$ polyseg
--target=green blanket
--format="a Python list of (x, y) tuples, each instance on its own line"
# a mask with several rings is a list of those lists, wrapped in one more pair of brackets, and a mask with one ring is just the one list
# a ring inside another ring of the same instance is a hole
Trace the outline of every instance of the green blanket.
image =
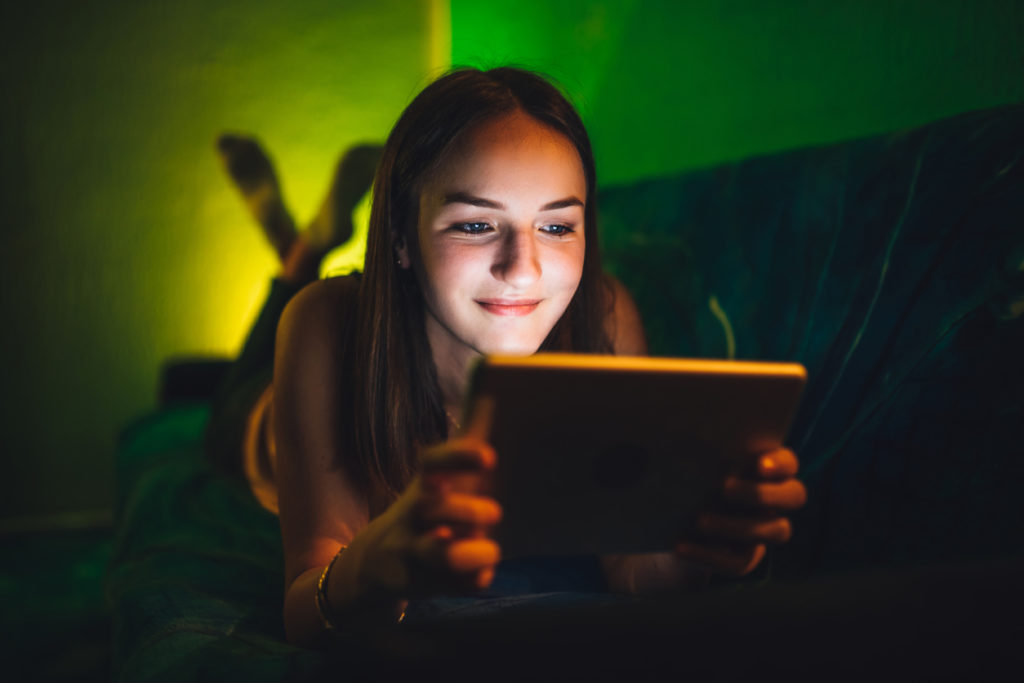
[(114, 663), (122, 680), (195, 680), (223, 675), (224, 680), (283, 680), (316, 671), (322, 660), (318, 655), (285, 644), (282, 621), (283, 563), (277, 519), (259, 506), (244, 484), (213, 471), (203, 457), (200, 440), (209, 409), (201, 404), (168, 409), (135, 422), (122, 436), (118, 457), (118, 531), (107, 584), (114, 615)]

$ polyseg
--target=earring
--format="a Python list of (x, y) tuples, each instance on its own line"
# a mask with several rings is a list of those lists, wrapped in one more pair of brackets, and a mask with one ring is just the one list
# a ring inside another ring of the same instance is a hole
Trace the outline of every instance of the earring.
[(399, 268), (404, 269), (405, 267), (404, 260), (404, 256), (402, 252), (404, 248), (404, 241), (402, 240), (395, 239), (392, 244), (393, 252), (396, 258), (395, 262)]

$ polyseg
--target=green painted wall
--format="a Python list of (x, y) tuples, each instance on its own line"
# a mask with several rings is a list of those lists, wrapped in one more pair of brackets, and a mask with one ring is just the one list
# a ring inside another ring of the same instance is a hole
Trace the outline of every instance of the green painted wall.
[(260, 134), (278, 164), (287, 198), (300, 223), (313, 217), (341, 148), (361, 140), (382, 140), (404, 105), (429, 78), (437, 50), (430, 28), (435, 4), (427, 0), (376, 0), (372, 2), (241, 0), (163, 2), (44, 0), (4, 4), (0, 14), (0, 76), (4, 105), (0, 109), (0, 188), (3, 210), (0, 232), (0, 349), (3, 402), (0, 414), (0, 444), (4, 473), (0, 480), (0, 519), (108, 509), (112, 500), (114, 439), (120, 426), (154, 405), (158, 367), (169, 354), (231, 353), (238, 347), (276, 265), (221, 172), (212, 144), (222, 129)]
[(602, 184), (616, 183), (796, 147), (836, 141), (912, 126), (967, 110), (1024, 100), (1024, 3), (1017, 0), (562, 0), (452, 0), (452, 43), (454, 64), (493, 65), (512, 62), (543, 70), (560, 80), (579, 105), (593, 138)]

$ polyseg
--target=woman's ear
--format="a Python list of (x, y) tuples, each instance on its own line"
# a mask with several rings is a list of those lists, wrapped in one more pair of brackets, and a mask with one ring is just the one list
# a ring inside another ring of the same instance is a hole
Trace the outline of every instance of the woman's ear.
[(407, 247), (406, 240), (402, 237), (396, 236), (393, 241), (396, 262), (399, 268), (405, 270), (409, 269), (411, 266), (411, 261)]

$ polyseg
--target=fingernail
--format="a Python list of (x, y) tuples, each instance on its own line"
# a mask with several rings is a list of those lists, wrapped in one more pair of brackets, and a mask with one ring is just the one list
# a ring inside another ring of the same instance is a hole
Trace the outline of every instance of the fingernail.
[(761, 461), (762, 469), (765, 473), (770, 473), (778, 469), (778, 463), (773, 457), (769, 456), (764, 456)]
[(480, 570), (477, 576), (477, 587), (482, 590), (490, 586), (495, 576), (495, 569), (490, 567)]

